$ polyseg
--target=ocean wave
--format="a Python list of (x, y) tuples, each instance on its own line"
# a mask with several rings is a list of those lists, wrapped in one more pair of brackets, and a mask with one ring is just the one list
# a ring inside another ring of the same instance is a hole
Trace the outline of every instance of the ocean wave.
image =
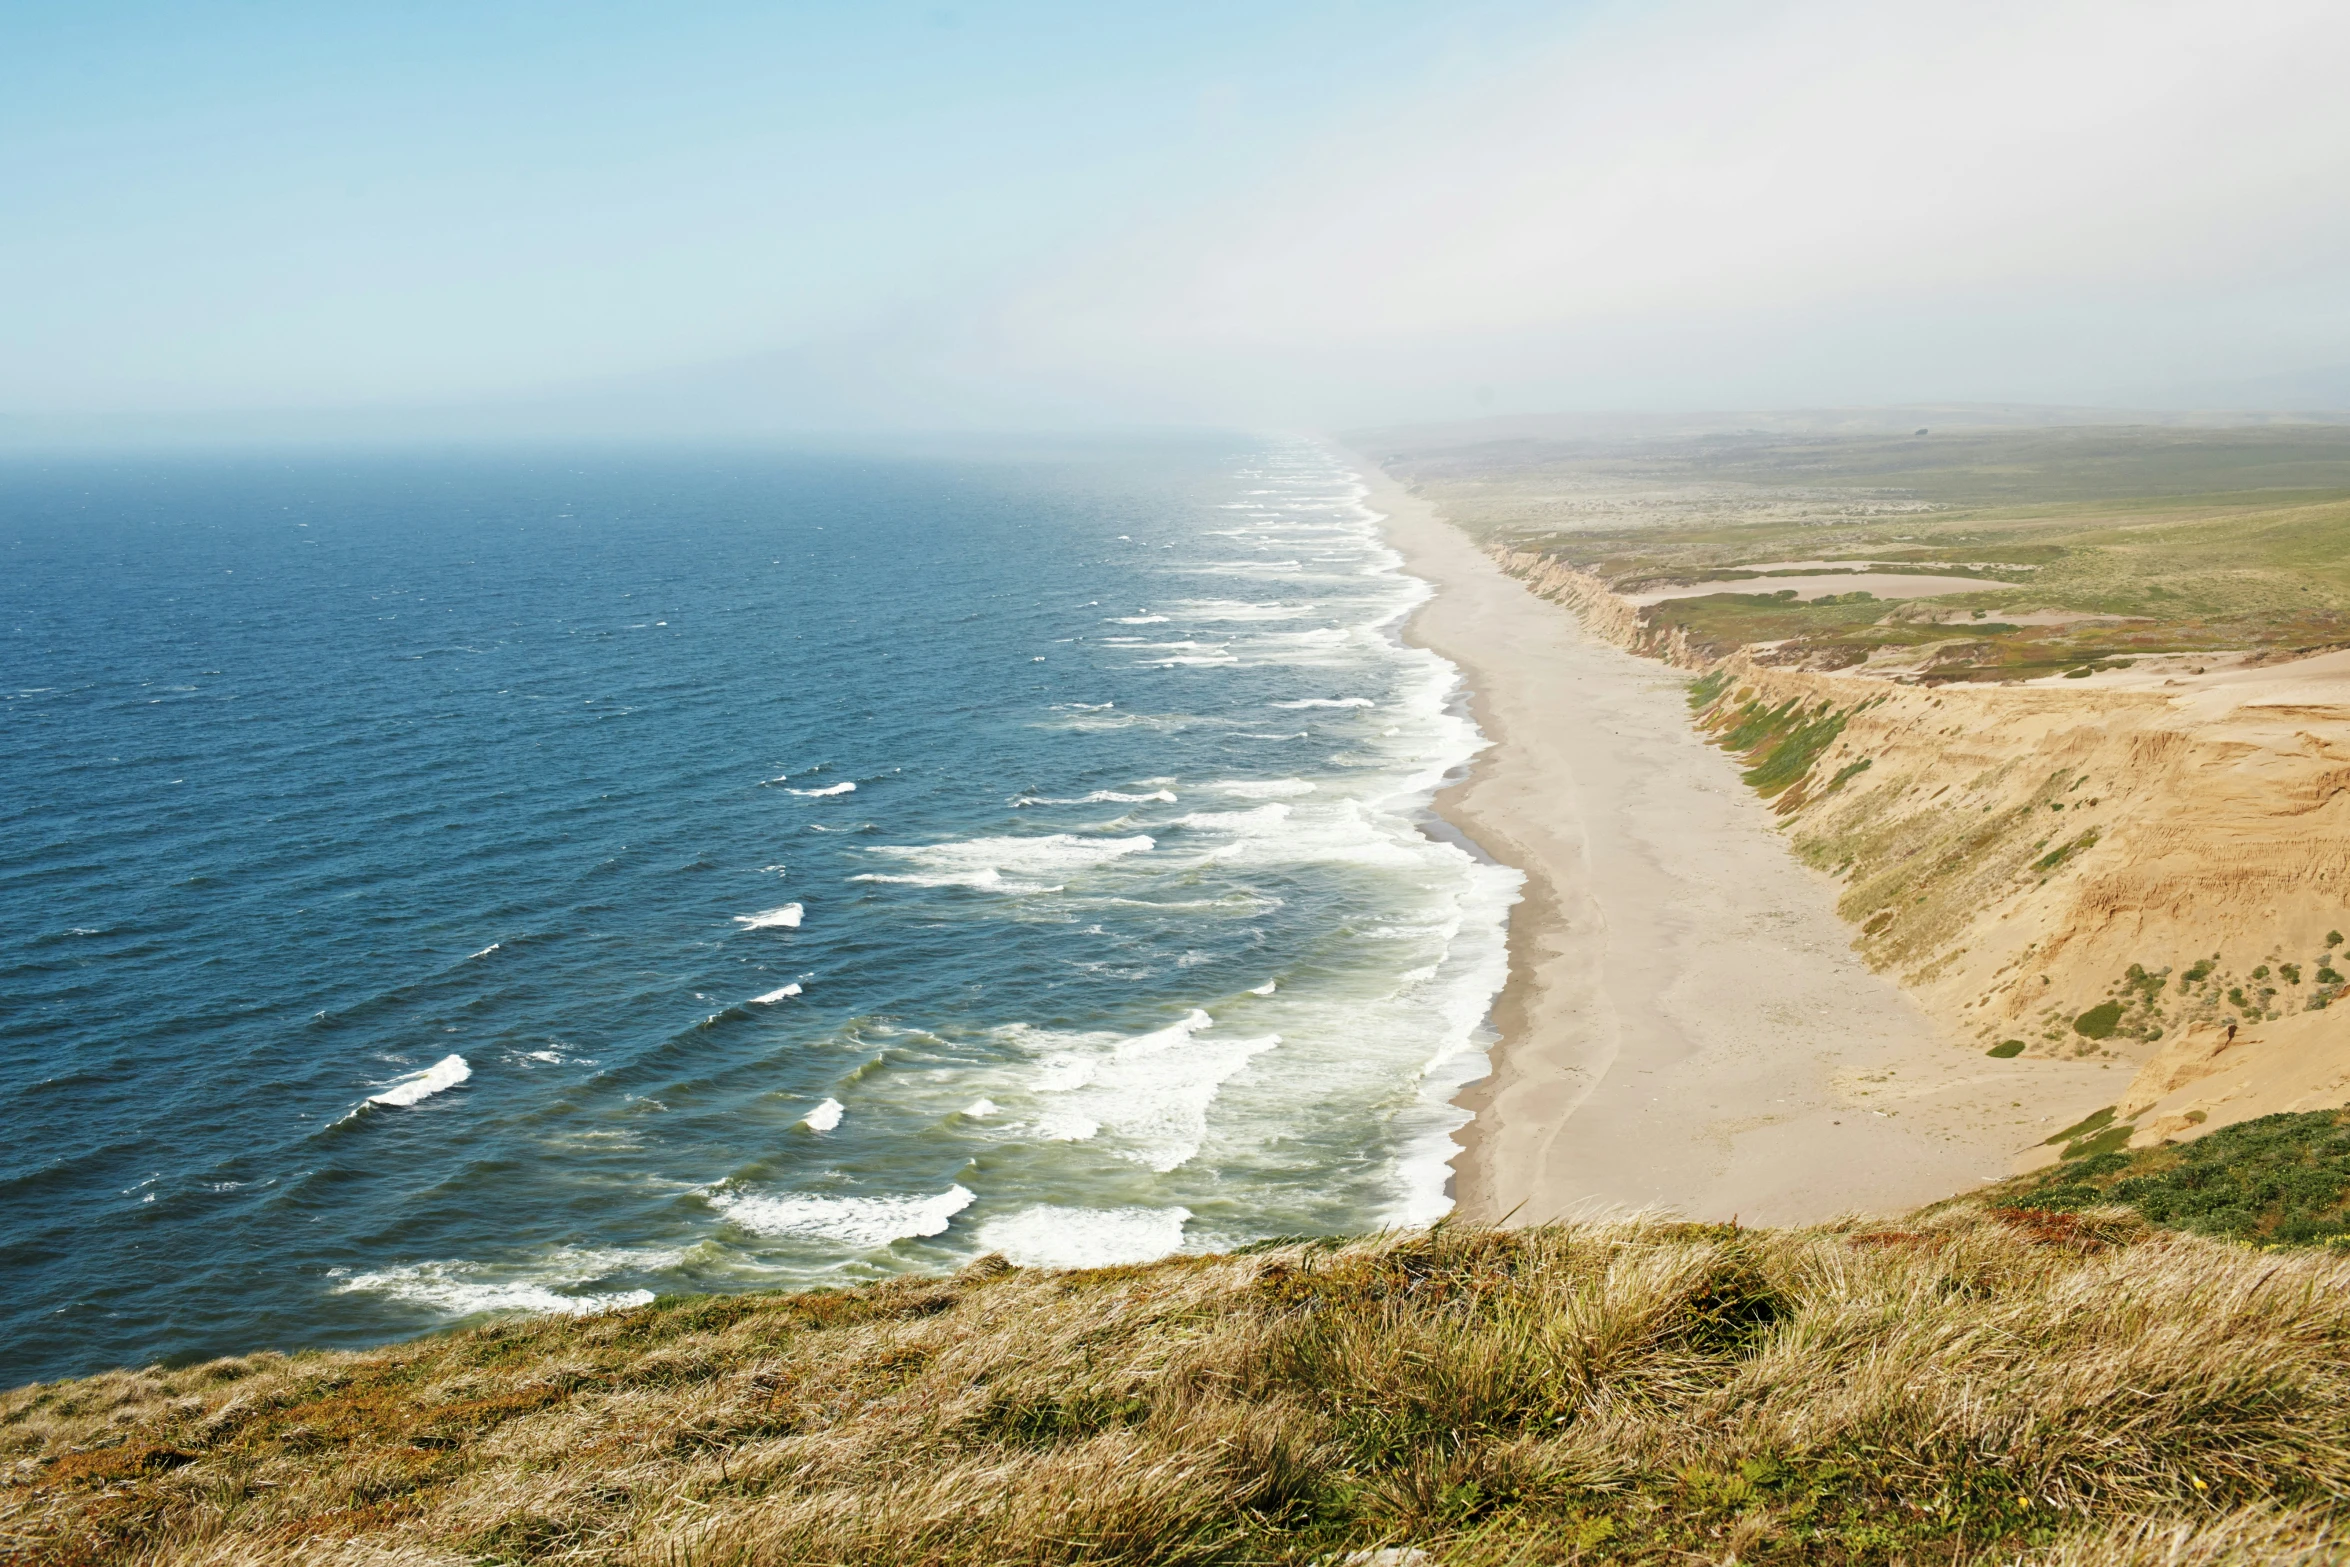
[(1175, 803), (1177, 796), (1166, 788), (1144, 793), (1130, 793), (1104, 789), (1079, 797), (1052, 797), (1022, 796), (1011, 799), (1009, 803), (1012, 807), (1081, 805), (1112, 803)]
[(486, 947), (468, 955), (466, 961), (470, 961), (484, 957), (501, 949), (503, 943), (493, 942)]
[(999, 1252), (1017, 1265), (1054, 1268), (1087, 1268), (1154, 1261), (1181, 1249), (1185, 1225), (1192, 1216), (1189, 1209), (1129, 1207), (1103, 1209), (1039, 1204), (983, 1222), (976, 1237), (983, 1250)]
[(1236, 1039), (1201, 1039), (1214, 1025), (1209, 1013), (1195, 1008), (1175, 1024), (1100, 1047), (1067, 1048), (1047, 1057), (1030, 1086), (1035, 1094), (1068, 1095), (1067, 1101), (1046, 1107), (1038, 1130), (1048, 1141), (1088, 1140), (1108, 1130), (1115, 1154), (1162, 1173), (1180, 1167), (1198, 1153), (1206, 1137), (1206, 1116), (1221, 1086), (1257, 1056), (1280, 1045), (1278, 1034)]
[(761, 1235), (830, 1241), (866, 1252), (903, 1240), (944, 1234), (954, 1217), (976, 1200), (973, 1193), (957, 1183), (935, 1196), (828, 1196), (808, 1194), (768, 1194), (720, 1188), (706, 1194), (706, 1200), (738, 1227)]
[(845, 1113), (845, 1106), (835, 1098), (827, 1097), (803, 1118), (801, 1124), (814, 1131), (827, 1132), (837, 1128)]
[(751, 1005), (769, 1005), (802, 994), (802, 986), (796, 981), (751, 998)]
[(795, 902), (755, 914), (733, 917), (734, 922), (748, 930), (777, 929), (796, 929), (801, 925), (804, 913), (803, 904)]
[(1328, 698), (1313, 698), (1291, 701), (1276, 701), (1268, 704), (1271, 708), (1292, 710), (1311, 709), (1347, 709), (1376, 707), (1376, 703), (1371, 699), (1358, 697), (1332, 699)]
[(339, 1277), (333, 1292), (375, 1294), (458, 1318), (494, 1313), (589, 1315), (651, 1303), (655, 1292), (645, 1289), (579, 1292), (581, 1287), (620, 1274), (658, 1272), (677, 1266), (684, 1254), (674, 1251), (595, 1250), (565, 1247), (534, 1263), (502, 1265), (459, 1260), (421, 1262)]
[(789, 788), (786, 792), (800, 797), (817, 798), (837, 796), (855, 792), (858, 786), (854, 781), (844, 781), (830, 786), (806, 789)]
[(1280, 830), (1295, 808), (1277, 801), (1245, 810), (1222, 812), (1192, 812), (1177, 818), (1171, 824), (1202, 830), (1249, 834), (1261, 834)]
[[(989, 837), (925, 846), (872, 845), (867, 852), (906, 862), (913, 869), (900, 875), (869, 873), (850, 878), (855, 881), (896, 882), (927, 886), (961, 885), (985, 890), (1028, 891), (1059, 890), (1058, 878), (1155, 847), (1154, 839), (1144, 835), (1101, 839), (1064, 833), (1030, 837)], [(1051, 889), (1038, 883), (1052, 881)]]
[(412, 1106), (423, 1100), (469, 1079), (473, 1071), (462, 1055), (450, 1054), (430, 1067), (399, 1080), (382, 1092), (368, 1096), (366, 1103), (394, 1108)]
[(1261, 798), (1270, 799), (1291, 798), (1315, 792), (1318, 786), (1313, 782), (1296, 778), (1283, 778), (1267, 780), (1220, 780), (1211, 785), (1216, 790), (1240, 798)]
[(1229, 600), (1193, 600), (1181, 605), (1186, 620), (1212, 622), (1262, 622), (1298, 619), (1317, 610), (1318, 606), (1311, 602), (1291, 604), (1277, 602), (1263, 603)]

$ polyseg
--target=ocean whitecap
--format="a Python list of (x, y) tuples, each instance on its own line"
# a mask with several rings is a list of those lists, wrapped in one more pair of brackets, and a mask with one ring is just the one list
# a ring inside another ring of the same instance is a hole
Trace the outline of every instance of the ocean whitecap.
[(974, 1194), (959, 1183), (936, 1195), (831, 1196), (810, 1194), (770, 1194), (724, 1189), (708, 1193), (706, 1200), (739, 1227), (754, 1233), (774, 1237), (788, 1236), (835, 1242), (861, 1250), (874, 1250), (902, 1239), (922, 1238), (945, 1233), (954, 1217), (975, 1200)]
[(999, 1252), (1017, 1265), (1056, 1268), (1096, 1267), (1153, 1261), (1179, 1251), (1191, 1212), (1183, 1207), (1152, 1208), (1128, 1207), (1102, 1209), (1038, 1204), (982, 1223), (976, 1239), (983, 1250)]
[(867, 873), (851, 879), (862, 881), (898, 881), (927, 886), (961, 885), (983, 890), (1021, 892), (1056, 890), (1068, 875), (1155, 847), (1154, 840), (1146, 835), (1106, 838), (1064, 833), (1027, 837), (989, 837), (925, 846), (875, 845), (866, 852), (904, 862), (909, 870), (898, 874)]
[(469, 1079), (472, 1073), (469, 1063), (460, 1055), (450, 1054), (430, 1067), (401, 1079), (384, 1091), (367, 1097), (367, 1103), (389, 1107), (408, 1107)]

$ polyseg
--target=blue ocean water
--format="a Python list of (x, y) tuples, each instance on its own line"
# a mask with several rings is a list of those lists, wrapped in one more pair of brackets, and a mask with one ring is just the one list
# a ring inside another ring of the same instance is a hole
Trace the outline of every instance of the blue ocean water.
[(1430, 823), (1427, 798), (1477, 747), (1449, 666), (1397, 636), (1426, 587), (1400, 573), (1341, 461), (1307, 442), (1230, 438), (959, 453), (538, 453), (14, 463), (0, 477), (0, 1258), (0, 1383), (255, 1349), (372, 1343), (496, 1311), (605, 1309), (663, 1292), (848, 1281), (1001, 1253), (1075, 1266), (1438, 1215), (1457, 1087), (1477, 1074), (1514, 880)]

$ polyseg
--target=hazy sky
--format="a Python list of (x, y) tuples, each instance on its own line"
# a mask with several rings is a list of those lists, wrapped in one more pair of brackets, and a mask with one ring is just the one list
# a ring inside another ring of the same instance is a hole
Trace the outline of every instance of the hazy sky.
[(1497, 0), (1112, 4), (91, 4), (0, 9), (0, 416), (514, 405), (544, 419), (756, 426), (1168, 420), (1339, 422), (1553, 408), (1678, 407), (1961, 398), (2154, 403), (2350, 365), (2350, 7), (2335, 0), (1534, 4)]

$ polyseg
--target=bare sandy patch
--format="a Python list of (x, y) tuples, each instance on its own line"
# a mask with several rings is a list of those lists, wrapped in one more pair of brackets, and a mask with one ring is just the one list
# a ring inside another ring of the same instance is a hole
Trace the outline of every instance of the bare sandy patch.
[(1901, 573), (1856, 572), (1709, 581), (1660, 587), (1622, 597), (1633, 606), (1642, 607), (1673, 599), (1700, 597), (1721, 593), (1778, 594), (1792, 590), (1795, 599), (1806, 602), (1832, 595), (1866, 592), (1879, 599), (1896, 600), (1920, 599), (1961, 593), (2018, 588), (2022, 584), (1988, 579)]

